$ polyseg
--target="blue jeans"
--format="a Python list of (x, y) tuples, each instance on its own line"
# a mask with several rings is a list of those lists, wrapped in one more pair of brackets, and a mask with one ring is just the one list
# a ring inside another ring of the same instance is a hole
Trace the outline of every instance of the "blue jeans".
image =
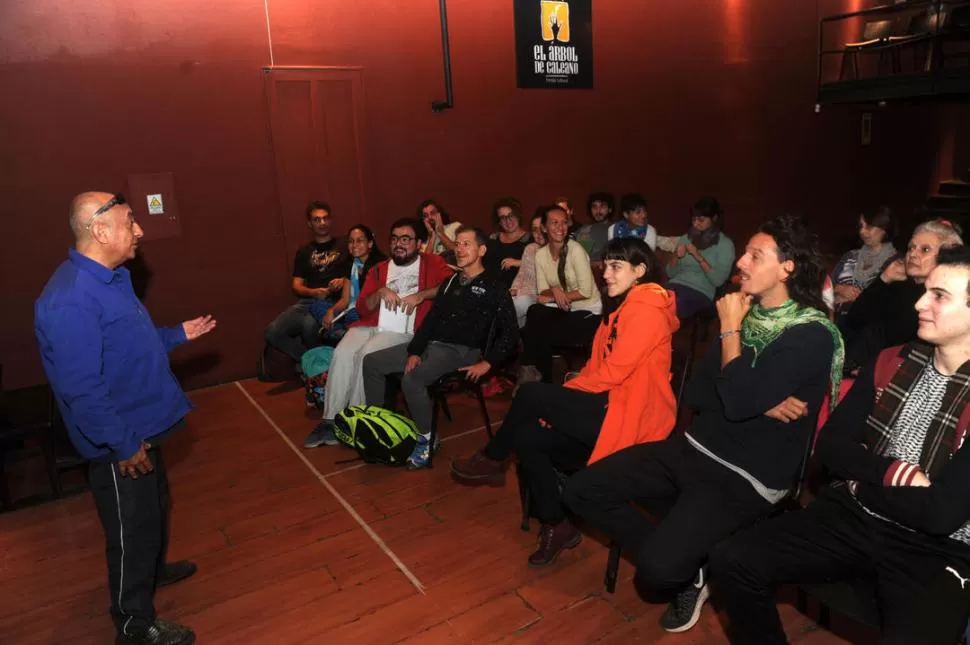
[(682, 322), (700, 312), (712, 307), (713, 303), (706, 295), (694, 289), (682, 284), (674, 283), (668, 283), (665, 288), (675, 293), (676, 297), (676, 308), (678, 317)]
[(265, 330), (264, 336), (267, 343), (290, 356), (298, 363), (305, 351), (322, 344), (318, 334), (320, 324), (309, 311), (314, 299), (301, 299), (299, 302), (289, 307), (274, 319)]

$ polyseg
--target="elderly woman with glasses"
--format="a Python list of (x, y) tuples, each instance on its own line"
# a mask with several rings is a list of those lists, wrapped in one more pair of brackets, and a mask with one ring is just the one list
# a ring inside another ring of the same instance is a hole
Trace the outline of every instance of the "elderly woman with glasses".
[(847, 372), (854, 372), (875, 358), (882, 349), (906, 343), (917, 338), (918, 318), (914, 306), (925, 291), (924, 283), (928, 275), (936, 266), (936, 258), (941, 247), (962, 245), (961, 228), (948, 220), (935, 219), (920, 224), (915, 230), (903, 255), (890, 262), (876, 279), (860, 294), (851, 308), (839, 323), (845, 342), (846, 349), (845, 366)]

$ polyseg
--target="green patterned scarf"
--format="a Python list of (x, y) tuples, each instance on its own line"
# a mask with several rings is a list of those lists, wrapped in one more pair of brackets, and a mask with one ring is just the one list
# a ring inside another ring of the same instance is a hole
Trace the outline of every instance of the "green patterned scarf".
[(752, 348), (754, 355), (752, 367), (762, 351), (788, 328), (796, 325), (816, 322), (822, 325), (829, 331), (833, 338), (835, 349), (831, 364), (830, 379), (831, 392), (830, 401), (830, 411), (838, 402), (842, 376), (844, 357), (844, 344), (839, 330), (823, 313), (813, 307), (803, 307), (790, 299), (778, 307), (769, 309), (755, 303), (742, 322), (741, 341), (743, 346)]

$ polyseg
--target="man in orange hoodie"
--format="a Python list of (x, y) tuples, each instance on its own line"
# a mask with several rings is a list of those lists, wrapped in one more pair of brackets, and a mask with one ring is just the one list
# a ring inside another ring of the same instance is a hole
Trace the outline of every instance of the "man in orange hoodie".
[[(570, 478), (563, 497), (575, 513), (602, 529), (633, 556), (637, 568), (635, 582), (641, 591), (677, 592), (661, 621), (662, 628), (675, 633), (688, 630), (695, 624), (708, 594), (704, 567), (709, 550), (734, 531), (764, 515), (795, 486), (823, 396), (833, 382), (837, 388), (842, 368), (842, 339), (825, 314), (821, 296), (824, 275), (814, 238), (799, 217), (782, 216), (766, 223), (751, 239), (738, 263), (742, 291), (726, 295), (716, 303), (721, 326), (719, 342), (713, 342), (688, 385), (687, 403), (696, 413), (690, 428), (663, 441), (636, 445), (613, 453)], [(657, 524), (633, 505), (638, 500), (649, 500), (669, 510)]]
[(556, 470), (572, 472), (627, 446), (665, 438), (675, 425), (676, 403), (670, 384), (671, 338), (678, 325), (674, 296), (656, 283), (658, 263), (644, 241), (630, 237), (610, 241), (604, 255), (604, 278), (610, 298), (594, 339), (592, 356), (578, 376), (562, 386), (534, 382), (521, 386), (502, 426), (485, 448), (468, 458), (455, 460), (451, 468), (457, 480), (468, 484), (505, 482), (506, 462), (514, 450), (518, 457), (521, 475), (527, 479), (536, 514), (541, 523), (538, 549), (529, 558), (530, 567), (550, 566), (563, 549), (576, 547), (582, 536), (565, 516)]

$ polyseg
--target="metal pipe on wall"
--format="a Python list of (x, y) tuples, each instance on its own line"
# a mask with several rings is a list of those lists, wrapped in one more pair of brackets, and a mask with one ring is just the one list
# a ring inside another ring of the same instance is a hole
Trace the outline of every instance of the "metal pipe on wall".
[(440, 112), (454, 107), (454, 101), (451, 64), (448, 26), (447, 17), (446, 0), (439, 0), (439, 8), (441, 28), (445, 92), (446, 96), (445, 100), (436, 100), (432, 102), (432, 108), (433, 112)]

